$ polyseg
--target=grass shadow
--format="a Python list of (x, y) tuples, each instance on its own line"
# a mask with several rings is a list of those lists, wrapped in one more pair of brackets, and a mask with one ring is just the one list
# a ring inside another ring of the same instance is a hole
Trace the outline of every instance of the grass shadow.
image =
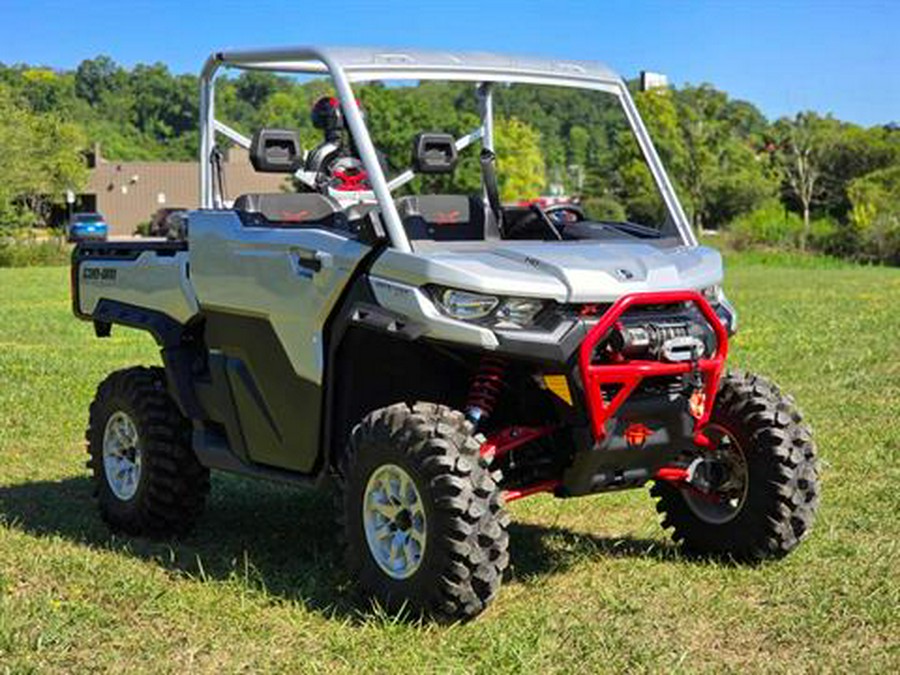
[[(40, 481), (0, 487), (0, 519), (16, 529), (37, 536), (59, 536), (83, 545), (114, 551), (152, 561), (173, 572), (216, 581), (235, 580), (279, 597), (299, 602), (325, 615), (350, 620), (362, 619), (368, 612), (344, 576), (339, 543), (336, 538), (331, 496), (326, 492), (275, 485), (217, 474), (206, 511), (194, 533), (180, 539), (162, 542), (113, 535), (100, 520), (92, 494), (93, 484), (86, 476), (55, 481)], [(570, 531), (560, 527), (514, 522), (510, 527), (513, 580), (527, 581), (545, 575), (560, 573), (585, 560), (607, 557), (629, 557), (673, 560), (679, 556), (675, 549), (661, 540), (603, 537)]]
[(563, 527), (514, 522), (509, 527), (511, 543), (511, 563), (514, 578), (528, 581), (541, 576), (563, 573), (582, 562), (602, 558), (627, 558), (674, 562), (687, 560), (676, 546), (665, 539), (636, 538), (631, 536), (599, 536), (588, 533), (572, 531)]

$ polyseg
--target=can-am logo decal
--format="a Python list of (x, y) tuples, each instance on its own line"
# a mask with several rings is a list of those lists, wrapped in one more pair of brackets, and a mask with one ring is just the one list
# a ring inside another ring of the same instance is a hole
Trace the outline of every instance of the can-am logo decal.
[(115, 281), (117, 272), (116, 268), (103, 268), (85, 267), (82, 273), (82, 277), (84, 280), (95, 281)]
[(617, 268), (614, 273), (616, 278), (621, 281), (626, 281), (630, 280), (634, 278), (634, 273), (627, 269), (623, 268)]

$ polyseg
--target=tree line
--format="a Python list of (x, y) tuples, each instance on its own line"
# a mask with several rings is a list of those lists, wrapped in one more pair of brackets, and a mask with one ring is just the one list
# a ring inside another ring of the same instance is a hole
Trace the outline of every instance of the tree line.
[[(635, 100), (691, 220), (698, 229), (724, 231), (738, 246), (767, 245), (819, 250), (841, 256), (900, 264), (900, 131), (894, 126), (868, 128), (809, 111), (770, 122), (755, 106), (708, 85), (633, 91)], [(104, 157), (114, 160), (191, 160), (197, 156), (197, 76), (172, 74), (164, 64), (138, 65), (128, 69), (101, 55), (66, 72), (24, 65), (0, 66), (0, 146), (5, 160), (0, 167), (0, 226), (41, 224), (67, 190), (79, 191), (87, 177), (83, 154), (95, 143), (101, 143)], [(554, 189), (572, 195), (587, 194), (595, 208), (610, 217), (639, 219), (659, 208), (652, 180), (630, 136), (613, 120), (616, 112), (597, 98), (579, 91), (502, 88), (496, 94), (497, 142), (504, 199), (530, 198)], [(440, 130), (462, 135), (477, 126), (473, 86), (459, 83), (425, 83), (419, 87), (362, 86), (357, 92), (365, 110), (378, 111), (368, 119), (373, 135), (394, 169), (408, 165), (410, 140), (418, 130)], [(267, 73), (246, 72), (217, 81), (217, 115), (247, 134), (262, 126), (298, 127), (306, 148), (321, 140), (308, 117), (313, 101), (331, 91), (325, 80), (299, 81)], [(477, 156), (465, 155), (453, 178), (419, 179), (410, 189), (450, 180), (456, 190), (478, 189)]]

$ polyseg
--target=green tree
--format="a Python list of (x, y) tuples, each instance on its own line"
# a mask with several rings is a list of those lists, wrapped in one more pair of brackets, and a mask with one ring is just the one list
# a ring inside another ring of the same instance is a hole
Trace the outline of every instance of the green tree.
[(732, 99), (728, 101), (725, 108), (724, 115), (733, 133), (739, 138), (753, 142), (758, 144), (762, 142), (769, 130), (769, 123), (765, 116), (752, 104), (746, 101)]
[(851, 223), (856, 229), (866, 255), (873, 259), (900, 265), (900, 164), (889, 168), (876, 171), (854, 180), (849, 184), (848, 191), (852, 206), (850, 217)]
[(736, 132), (743, 117), (734, 115), (735, 109), (725, 93), (716, 90), (707, 84), (697, 87), (686, 87), (676, 94), (679, 124), (684, 144), (685, 162), (676, 164), (678, 181), (689, 198), (694, 226), (701, 230), (705, 225), (718, 226), (738, 214), (753, 209), (773, 193), (776, 185), (771, 175), (767, 173), (765, 163), (758, 157), (749, 143)]
[(59, 112), (71, 105), (74, 100), (74, 77), (69, 73), (59, 73), (48, 68), (24, 68), (20, 70), (21, 83), (19, 89), (19, 94), (27, 102), (29, 109), (37, 113)]
[(0, 151), (5, 159), (0, 164), (0, 235), (4, 235), (11, 227), (20, 223), (23, 215), (20, 203), (16, 201), (19, 196), (27, 187), (30, 177), (26, 159), (30, 138), (31, 116), (7, 86), (0, 84)]
[(258, 108), (265, 104), (274, 94), (291, 88), (290, 81), (285, 78), (273, 73), (258, 71), (243, 71), (236, 79), (234, 83), (236, 93), (238, 98), (253, 108)]
[(74, 94), (92, 106), (100, 106), (107, 97), (114, 96), (128, 87), (128, 77), (126, 72), (114, 61), (110, 57), (103, 55), (93, 59), (88, 59), (81, 62), (75, 71), (74, 82)]
[(44, 224), (51, 204), (63, 202), (65, 190), (79, 190), (87, 179), (87, 169), (81, 152), (85, 142), (83, 132), (77, 125), (63, 120), (54, 113), (37, 114), (29, 110), (25, 102), (16, 98), (6, 86), (0, 86), (0, 151), (5, 159), (0, 165), (0, 214), (4, 224)]
[(86, 141), (82, 129), (73, 123), (64, 121), (54, 114), (32, 116), (30, 125), (31, 147), (27, 153), (31, 176), (20, 196), (34, 215), (37, 223), (46, 224), (51, 204), (61, 204), (66, 191), (79, 192), (87, 179), (88, 172), (82, 151)]
[[(755, 149), (761, 145), (766, 119), (748, 102), (729, 100), (725, 93), (705, 85), (699, 87), (687, 87), (679, 91), (659, 88), (637, 93), (635, 100), (658, 152), (695, 227), (720, 227), (740, 214), (752, 211), (774, 195), (778, 184), (777, 175), (770, 170), (763, 154)], [(647, 219), (662, 209), (657, 189), (629, 131), (625, 128), (620, 135), (626, 158), (620, 156), (621, 198), (628, 206), (628, 212)]]
[(721, 149), (718, 159), (719, 171), (710, 182), (705, 206), (707, 222), (716, 227), (724, 226), (739, 215), (752, 212), (777, 195), (779, 180), (778, 173), (770, 169), (765, 158), (753, 150), (747, 142), (730, 137)]
[[(655, 88), (635, 94), (635, 101), (658, 153), (663, 162), (684, 206), (690, 214), (695, 212), (695, 201), (684, 186), (689, 183), (686, 173), (688, 169), (689, 155), (680, 121), (680, 110), (673, 91), (665, 88)], [(665, 208), (654, 180), (629, 128), (624, 125), (618, 133), (619, 156), (616, 161), (620, 178), (619, 198), (626, 206), (626, 210), (631, 220), (648, 224), (661, 222), (664, 217)]]
[(132, 92), (134, 97), (134, 124), (143, 133), (158, 141), (167, 142), (182, 134), (196, 130), (197, 123), (198, 89), (197, 77), (189, 75), (180, 75), (174, 78), (165, 65), (158, 63), (150, 66), (141, 64), (135, 66), (130, 75)]
[(887, 168), (900, 162), (900, 135), (881, 127), (864, 128), (854, 124), (842, 122), (834, 126), (832, 140), (827, 145), (822, 162), (822, 187), (818, 204), (820, 209), (837, 218), (846, 220), (852, 207), (847, 187), (855, 180), (875, 171)]
[(587, 163), (591, 140), (590, 132), (582, 126), (576, 124), (569, 129), (568, 136), (568, 164), (584, 167)]
[(529, 125), (513, 117), (498, 119), (495, 125), (495, 148), (497, 156), (497, 169), (500, 186), (501, 199), (508, 202), (535, 198), (541, 195), (545, 182), (545, 164), (540, 143), (540, 134)]
[(821, 195), (823, 186), (822, 181), (827, 158), (835, 139), (837, 123), (833, 118), (824, 118), (812, 112), (803, 112), (796, 115), (793, 119), (783, 118), (776, 123), (776, 130), (779, 140), (779, 156), (785, 182), (789, 195), (799, 202), (803, 223), (803, 229), (800, 239), (800, 248), (804, 251), (809, 237), (811, 222), (811, 210), (814, 203)]
[[(683, 180), (688, 158), (685, 140), (680, 123), (680, 110), (673, 90), (664, 88), (655, 88), (650, 90), (636, 93), (635, 101), (659, 155), (675, 182), (680, 184)], [(637, 153), (637, 147), (634, 143), (632, 152)], [(627, 131), (630, 137), (630, 129), (622, 132)]]

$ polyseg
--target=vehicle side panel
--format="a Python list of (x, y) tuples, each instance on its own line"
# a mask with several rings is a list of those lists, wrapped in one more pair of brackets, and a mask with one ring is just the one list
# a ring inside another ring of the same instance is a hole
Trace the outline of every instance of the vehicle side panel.
[(313, 227), (247, 226), (234, 211), (191, 212), (187, 226), (192, 247), (191, 274), (205, 323), (203, 339), (211, 361), (219, 362), (223, 376), (213, 382), (218, 391), (226, 387), (239, 422), (241, 438), (236, 438), (234, 429), (228, 430), (229, 444), (235, 449), (243, 447), (250, 462), (305, 473), (313, 472), (319, 457), (325, 359), (325, 326), (370, 248), (353, 239), (349, 233)]
[[(202, 310), (265, 318), (270, 322), (281, 344), (285, 347), (294, 374), (320, 385), (324, 366), (322, 330), (335, 304), (357, 265), (371, 248), (345, 235), (332, 230), (307, 228), (246, 227), (234, 211), (196, 211), (189, 215), (189, 236), (191, 243), (191, 277)], [(314, 271), (307, 266), (317, 254), (325, 257), (320, 270)]]
[(188, 252), (171, 247), (155, 249), (150, 242), (133, 242), (126, 246), (105, 244), (80, 244), (73, 255), (74, 311), (83, 318), (93, 316), (101, 300), (109, 300), (161, 313), (180, 323), (186, 323), (198, 313), (198, 304), (188, 276)]

